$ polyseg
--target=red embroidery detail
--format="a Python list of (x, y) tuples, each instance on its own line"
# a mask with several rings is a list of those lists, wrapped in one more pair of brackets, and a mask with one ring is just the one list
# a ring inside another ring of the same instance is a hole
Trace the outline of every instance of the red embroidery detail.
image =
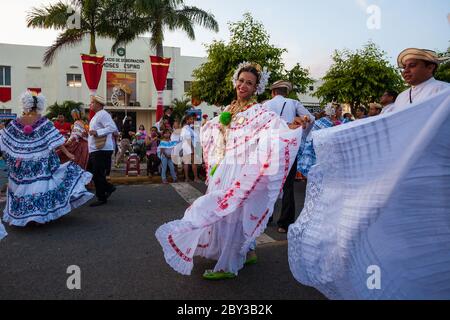
[(254, 235), (257, 230), (261, 225), (263, 221), (264, 221), (267, 216), (269, 212), (269, 209), (267, 209), (264, 213), (261, 218), (258, 222), (253, 232), (252, 231), (252, 236)]
[(289, 145), (293, 144), (291, 145), (297, 146), (297, 141), (296, 139), (288, 140), (284, 139), (282, 140), (288, 144), (285, 147), (285, 164), (284, 175), (281, 186), (280, 191), (281, 192), (285, 183), (286, 180), (289, 173), (290, 157), (290, 152)]
[[(250, 194), (255, 190), (257, 185), (260, 181), (261, 180), (264, 173), (267, 168), (264, 168), (264, 165), (263, 168), (262, 167), (258, 176), (255, 180), (252, 186), (249, 190), (245, 192), (245, 195), (241, 200), (239, 207), (241, 207), (245, 201), (249, 198)], [(268, 162), (271, 160), (272, 156), (272, 150), (270, 150), (267, 160)]]
[(172, 235), (169, 235), (168, 239), (169, 243), (177, 254), (184, 260), (189, 263), (193, 261), (193, 259), (186, 256), (178, 247), (175, 243), (173, 239)]
[[(243, 141), (239, 143), (234, 143), (234, 145), (232, 145), (226, 148), (226, 151), (230, 151), (239, 147), (249, 141), (251, 139), (246, 140), (246, 137), (242, 137)], [(253, 135), (254, 136), (255, 136), (261, 131), (264, 129), (268, 129), (270, 127), (270, 123), (274, 120), (272, 119), (271, 119), (263, 126), (261, 126), (256, 129)]]

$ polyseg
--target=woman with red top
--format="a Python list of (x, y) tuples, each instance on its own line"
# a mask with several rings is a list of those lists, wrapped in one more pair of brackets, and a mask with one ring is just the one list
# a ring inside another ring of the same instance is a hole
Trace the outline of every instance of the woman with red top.
[[(73, 109), (71, 112), (71, 115), (75, 122), (73, 126), (69, 137), (65, 144), (65, 146), (69, 152), (73, 154), (75, 158), (73, 161), (79, 165), (82, 169), (86, 170), (89, 158), (88, 139), (88, 129), (87, 124), (83, 121), (81, 112), (77, 109)], [(69, 160), (64, 154), (60, 154), (60, 158), (62, 163), (66, 162)]]
[(59, 114), (56, 121), (54, 123), (55, 128), (59, 131), (61, 135), (62, 135), (66, 138), (70, 135), (71, 129), (71, 124), (70, 122), (66, 122), (65, 119), (64, 115), (60, 114)]

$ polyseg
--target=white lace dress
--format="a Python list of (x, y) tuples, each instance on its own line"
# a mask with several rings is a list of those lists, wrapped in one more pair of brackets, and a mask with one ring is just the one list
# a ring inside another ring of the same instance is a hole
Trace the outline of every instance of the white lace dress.
[(193, 256), (201, 256), (218, 261), (213, 271), (225, 271), (237, 274), (244, 264), (248, 252), (256, 239), (265, 229), (268, 221), (273, 212), (274, 205), (297, 154), (302, 133), (301, 129), (291, 131), (284, 121), (274, 113), (257, 104), (238, 115), (227, 132), (225, 157), (221, 161), (221, 138), (219, 118), (215, 118), (202, 127), (201, 140), (205, 162), (210, 174), (218, 164), (213, 176), (209, 176), (207, 193), (195, 201), (181, 220), (173, 221), (162, 226), (156, 231), (156, 236), (163, 249), (166, 261), (172, 268), (182, 274), (189, 275), (193, 267)]
[(82, 205), (93, 197), (93, 194), (88, 192), (84, 186), (92, 179), (92, 174), (85, 171), (72, 161), (62, 164), (54, 150), (65, 142), (63, 137), (49, 120), (42, 116), (32, 127), (32, 132), (26, 133), (25, 126), (15, 119), (6, 128), (0, 131), (0, 148), (4, 153), (5, 159), (8, 169), (8, 180), (7, 201), (3, 217), (4, 222), (17, 226), (23, 226), (32, 221), (39, 223), (45, 223), (56, 219), (68, 213), (74, 208)]
[(298, 220), (288, 229), (289, 262), (292, 273), (299, 282), (317, 288), (328, 297), (334, 299), (450, 299), (450, 89), (418, 105), (414, 105), (400, 112), (387, 114), (354, 122), (349, 124), (318, 131), (313, 134), (317, 163), (310, 171), (304, 208)]

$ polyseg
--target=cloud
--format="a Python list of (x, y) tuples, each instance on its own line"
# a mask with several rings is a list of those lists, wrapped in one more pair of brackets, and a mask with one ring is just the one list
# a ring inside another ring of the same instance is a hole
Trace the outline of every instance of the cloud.
[(367, 0), (355, 0), (357, 5), (358, 5), (358, 7), (365, 12), (366, 12), (366, 11), (369, 6), (369, 3), (368, 5)]

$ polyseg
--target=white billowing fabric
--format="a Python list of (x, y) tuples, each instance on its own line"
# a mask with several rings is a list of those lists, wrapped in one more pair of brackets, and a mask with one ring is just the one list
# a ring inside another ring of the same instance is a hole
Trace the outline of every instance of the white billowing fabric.
[[(314, 145), (318, 161), (310, 172), (304, 209), (295, 224), (290, 226), (288, 235), (290, 268), (295, 278), (304, 285), (313, 286), (331, 299), (450, 299), (450, 89), (438, 95), (404, 110), (314, 132)], [(368, 284), (372, 284), (372, 265), (381, 269), (381, 289), (370, 290)]]
[(118, 132), (117, 127), (110, 114), (104, 110), (99, 110), (94, 116), (91, 120), (89, 124), (89, 130), (96, 130), (99, 137), (107, 136), (107, 139), (105, 145), (101, 150), (97, 150), (95, 143), (95, 138), (89, 135), (88, 139), (89, 153), (97, 151), (114, 151), (115, 147), (112, 133)]
[(383, 114), (388, 113), (393, 111), (395, 107), (395, 103), (390, 103), (392, 104), (387, 105), (384, 107), (383, 108), (381, 112), (381, 114)]
[(2, 223), (1, 222), (0, 220), (0, 240), (4, 238), (5, 236), (6, 238), (7, 233)]
[(412, 105), (410, 102), (410, 92), (413, 104), (419, 103), (427, 99), (431, 96), (435, 95), (450, 88), (450, 84), (446, 82), (439, 81), (431, 77), (430, 79), (418, 85), (406, 90), (400, 94), (397, 98), (395, 102), (395, 106), (387, 112), (396, 112)]
[(265, 230), (268, 221), (273, 212), (273, 207), (296, 156), (300, 145), (301, 129), (291, 131), (281, 118), (260, 105), (256, 105), (238, 114), (228, 130), (225, 158), (220, 162), (213, 176), (209, 176), (219, 161), (215, 154), (220, 150), (221, 128), (218, 117), (210, 121), (202, 127), (201, 138), (205, 160), (209, 174), (208, 189), (206, 195), (198, 198), (186, 212), (183, 218), (161, 226), (156, 232), (156, 236), (163, 249), (166, 261), (173, 269), (182, 274), (189, 275), (193, 267), (193, 256), (201, 256), (218, 261), (213, 270), (237, 273), (243, 267), (247, 253), (255, 239)]
[(92, 198), (93, 194), (88, 192), (85, 187), (91, 180), (92, 174), (83, 170), (73, 162), (68, 162), (61, 165), (55, 149), (64, 144), (64, 138), (49, 120), (45, 118), (41, 118), (34, 124), (32, 134), (24, 134), (25, 126), (15, 119), (6, 128), (0, 131), (0, 149), (4, 154), (8, 169), (8, 181), (7, 202), (4, 210), (3, 221), (13, 226), (24, 226), (30, 222), (44, 223), (55, 220), (87, 202)]

